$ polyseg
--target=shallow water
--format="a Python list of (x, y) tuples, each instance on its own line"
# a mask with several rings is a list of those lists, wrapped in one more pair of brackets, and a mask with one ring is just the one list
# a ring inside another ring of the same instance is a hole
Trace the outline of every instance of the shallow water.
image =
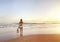
[[(23, 36), (31, 35), (36, 34), (60, 34), (60, 24), (46, 24), (48, 23), (44, 24), (35, 24), (29, 23), (31, 24), (27, 23), (29, 24), (24, 24), (23, 27)], [(18, 24), (11, 23), (13, 24), (0, 24), (0, 40), (6, 40), (14, 38), (20, 37), (20, 33), (21, 32), (17, 33)]]

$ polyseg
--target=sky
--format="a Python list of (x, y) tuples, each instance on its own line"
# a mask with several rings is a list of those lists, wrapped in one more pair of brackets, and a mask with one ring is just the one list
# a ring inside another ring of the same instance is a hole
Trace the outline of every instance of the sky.
[(58, 21), (56, 20), (60, 21), (60, 1), (58, 0), (0, 0), (0, 22), (20, 22), (18, 21), (22, 18), (24, 22), (36, 22), (49, 21)]

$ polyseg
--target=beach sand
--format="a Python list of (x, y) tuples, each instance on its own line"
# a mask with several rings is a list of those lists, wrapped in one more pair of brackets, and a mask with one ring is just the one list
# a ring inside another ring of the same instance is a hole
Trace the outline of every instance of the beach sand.
[(37, 34), (35, 35), (23, 36), (22, 36), (18, 38), (12, 39), (5, 41), (6, 42), (60, 42), (60, 34)]

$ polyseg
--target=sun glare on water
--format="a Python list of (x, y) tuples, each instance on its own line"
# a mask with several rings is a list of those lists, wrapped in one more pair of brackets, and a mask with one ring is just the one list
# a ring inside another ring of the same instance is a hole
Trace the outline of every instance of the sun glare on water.
[(55, 29), (57, 34), (60, 34), (60, 27), (58, 27)]

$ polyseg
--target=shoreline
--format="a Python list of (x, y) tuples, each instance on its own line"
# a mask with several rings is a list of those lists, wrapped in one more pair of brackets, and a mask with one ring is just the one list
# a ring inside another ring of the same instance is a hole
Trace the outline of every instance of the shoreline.
[(60, 34), (36, 34), (34, 35), (24, 36), (13, 39), (11, 39), (3, 42), (60, 42)]

